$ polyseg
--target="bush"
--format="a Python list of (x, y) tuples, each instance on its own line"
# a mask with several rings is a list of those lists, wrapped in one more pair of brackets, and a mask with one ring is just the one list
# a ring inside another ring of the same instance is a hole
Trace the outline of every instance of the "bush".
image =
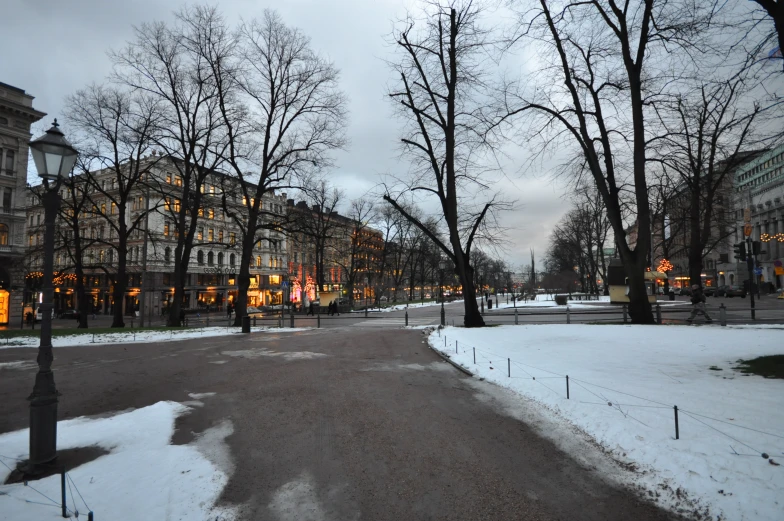
[(568, 296), (566, 295), (555, 295), (554, 299), (557, 305), (566, 305)]

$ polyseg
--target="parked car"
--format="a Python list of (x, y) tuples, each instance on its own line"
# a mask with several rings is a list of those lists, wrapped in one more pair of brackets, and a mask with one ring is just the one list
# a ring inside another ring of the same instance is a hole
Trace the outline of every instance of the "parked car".
[(79, 315), (78, 311), (73, 309), (63, 311), (60, 315), (60, 319), (76, 319)]
[(709, 296), (717, 296), (718, 287), (714, 286), (707, 286), (703, 288), (703, 292), (706, 297)]
[(744, 298), (746, 297), (746, 291), (743, 287), (726, 285), (725, 286), (721, 286), (717, 292), (717, 296), (722, 296), (731, 298), (737, 296)]

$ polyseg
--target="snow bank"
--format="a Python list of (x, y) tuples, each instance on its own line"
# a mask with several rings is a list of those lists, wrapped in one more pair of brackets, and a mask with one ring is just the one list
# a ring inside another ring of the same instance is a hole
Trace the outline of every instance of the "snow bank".
[[(81, 346), (91, 344), (142, 343), (177, 341), (193, 338), (201, 338), (232, 335), (241, 335), (241, 329), (234, 327), (229, 328), (219, 326), (187, 329), (169, 329), (136, 331), (129, 329), (119, 330), (115, 333), (103, 333), (95, 334), (89, 333), (61, 336), (53, 336), (52, 341), (53, 347), (60, 347)], [(0, 349), (24, 347), (38, 347), (40, 341), (38, 336), (10, 338), (7, 344), (0, 344)], [(283, 333), (305, 331), (313, 328), (295, 328), (251, 327), (251, 333)]]
[[(784, 409), (780, 406), (784, 390), (784, 381), (744, 375), (733, 369), (737, 360), (784, 353), (782, 328), (769, 328), (656, 326), (566, 325), (560, 324), (466, 329), (448, 327), (430, 335), (430, 344), (476, 374), (539, 402), (558, 416), (585, 431), (617, 459), (639, 469), (634, 485), (642, 486), (655, 499), (673, 510), (710, 511), (710, 518), (736, 520), (779, 520), (784, 512), (784, 467), (768, 462), (784, 463)], [(678, 405), (680, 440), (675, 440), (674, 405)], [(568, 373), (570, 399), (566, 399), (566, 377)]]
[[(232, 464), (223, 440), (234, 431), (229, 421), (203, 432), (191, 445), (170, 445), (176, 418), (190, 410), (183, 405), (172, 402), (160, 402), (151, 406), (99, 419), (79, 418), (58, 422), (58, 450), (99, 445), (110, 453), (67, 472), (78, 492), (72, 487), (67, 493), (67, 507), (72, 513), (77, 510), (81, 518), (86, 519), (88, 510), (94, 511), (96, 519), (128, 520), (135, 519), (168, 519), (211, 520), (217, 519), (228, 520), (234, 516), (229, 511), (213, 507), (228, 479)], [(47, 500), (44, 495), (58, 503), (60, 496), (60, 476), (56, 475), (29, 483), (33, 486), (15, 485), (0, 485), (0, 520), (47, 519), (61, 519), (59, 505)], [(11, 466), (10, 458), (26, 458), (30, 431), (26, 429), (0, 435), (0, 453), (5, 464)], [(10, 472), (6, 466), (0, 464), (0, 482), (4, 481)]]

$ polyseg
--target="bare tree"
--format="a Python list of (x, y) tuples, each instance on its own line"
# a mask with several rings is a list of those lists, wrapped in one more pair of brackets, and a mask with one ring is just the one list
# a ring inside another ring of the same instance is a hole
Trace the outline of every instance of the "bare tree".
[[(672, 79), (675, 69), (688, 63), (688, 53), (676, 54), (677, 49), (692, 50), (706, 24), (710, 21), (715, 6), (712, 2), (699, 5), (689, 0), (666, 2), (643, 0), (639, 2), (538, 0), (538, 8), (522, 13), (519, 26), (522, 30), (512, 39), (538, 43), (543, 46), (539, 55), (548, 63), (542, 68), (546, 85), (535, 85), (540, 88), (519, 95), (519, 88), (508, 88), (504, 111), (510, 114), (528, 113), (537, 117), (531, 124), (535, 135), (545, 138), (547, 145), (553, 146), (564, 139), (576, 144), (580, 160), (591, 174), (604, 204), (628, 279), (631, 318), (634, 323), (653, 323), (653, 316), (646, 292), (644, 275), (649, 254), (651, 222), (646, 172), (648, 147), (653, 136), (649, 111), (656, 96)], [(636, 239), (629, 240), (627, 229), (629, 216), (636, 227)], [(632, 198), (631, 205), (625, 204), (626, 191)]]
[(753, 99), (752, 86), (757, 84), (745, 72), (722, 81), (704, 82), (691, 91), (678, 95), (668, 103), (659, 103), (658, 113), (667, 132), (658, 145), (660, 155), (654, 159), (662, 161), (665, 173), (675, 177), (674, 182), (681, 190), (673, 199), (680, 198), (689, 236), (686, 246), (691, 284), (701, 285), (704, 257), (722, 240), (727, 237), (731, 230), (723, 215), (717, 215), (716, 205), (731, 199), (731, 175), (735, 168), (747, 158), (742, 149), (759, 145), (759, 119), (763, 117), (761, 105)]
[(179, 326), (189, 264), (200, 213), (203, 209), (203, 188), (207, 180), (221, 163), (226, 144), (226, 132), (223, 128), (216, 83), (212, 68), (192, 42), (199, 41), (198, 29), (180, 17), (172, 26), (161, 22), (145, 24), (135, 29), (135, 39), (124, 48), (111, 54), (115, 67), (117, 80), (151, 99), (161, 112), (154, 133), (154, 142), (167, 158), (166, 167), (175, 170), (180, 192), (177, 197), (171, 196), (172, 186), (158, 186), (158, 192), (165, 198), (164, 213), (173, 220), (177, 239), (174, 258), (174, 299), (169, 309), (168, 325)]
[(345, 225), (337, 211), (344, 197), (343, 192), (332, 186), (326, 180), (311, 179), (306, 181), (301, 190), (303, 197), (303, 203), (291, 210), (288, 217), (287, 228), (290, 236), (302, 237), (310, 243), (310, 248), (314, 257), (315, 277), (319, 292), (322, 292), (327, 284), (326, 268), (334, 261), (335, 243)]
[[(783, 52), (784, 54), (784, 0), (753, 0), (764, 10), (767, 15), (773, 22), (774, 26), (774, 31), (766, 37), (766, 41), (774, 41), (778, 44), (776, 49), (774, 49), (769, 53), (771, 57), (776, 57), (779, 59), (784, 59)], [(784, 62), (781, 67), (784, 68)]]
[[(67, 97), (66, 116), (79, 135), (86, 164), (82, 174), (87, 184), (84, 188), (89, 195), (94, 218), (98, 219), (100, 230), (106, 225), (110, 231), (98, 239), (118, 253), (113, 288), (113, 314), (112, 327), (124, 327), (123, 304), (128, 282), (127, 271), (129, 250), (128, 243), (133, 237), (148, 233), (144, 226), (149, 213), (156, 209), (138, 200), (150, 162), (142, 160), (151, 149), (159, 115), (156, 103), (140, 93), (133, 94), (120, 88), (103, 85), (92, 85)], [(116, 235), (116, 240), (108, 240)]]
[(474, 271), (470, 261), (472, 248), (477, 240), (498, 238), (489, 232), (497, 210), (505, 208), (497, 195), (482, 196), (488, 188), (494, 133), (489, 129), (483, 109), (490, 88), (485, 73), (489, 44), (486, 31), (479, 24), (480, 10), (471, 0), (456, 0), (447, 2), (426, 2), (420, 19), (410, 16), (394, 34), (395, 44), (400, 52), (400, 59), (392, 65), (399, 79), (398, 86), (389, 94), (407, 125), (404, 136), (401, 140), (403, 151), (412, 162), (411, 176), (402, 182), (403, 191), (434, 198), (446, 232), (445, 240), (441, 240), (421, 220), (405, 209), (389, 191), (383, 197), (440, 248), (453, 264), (462, 284), (465, 297), (465, 327), (483, 326), (484, 322), (479, 310), (473, 285)]
[[(222, 155), (225, 166), (239, 182), (226, 180), (222, 201), (227, 215), (240, 230), (242, 252), (238, 280), (235, 326), (246, 313), (250, 274), (249, 268), (255, 246), (262, 240), (279, 241), (283, 216), (264, 205), (264, 197), (276, 190), (292, 187), (294, 176), (304, 177), (311, 171), (326, 168), (330, 163), (329, 153), (345, 145), (344, 131), (346, 118), (345, 97), (338, 88), (338, 72), (334, 65), (314, 52), (307, 37), (296, 29), (286, 26), (276, 12), (266, 9), (261, 20), (253, 19), (242, 24), (236, 32), (231, 32), (216, 8), (194, 7), (180, 11), (179, 18), (189, 27), (187, 44), (207, 65), (211, 71), (226, 143)], [(246, 204), (230, 204), (238, 193)]]
[(360, 198), (351, 201), (347, 216), (350, 225), (339, 228), (335, 243), (333, 259), (335, 264), (342, 270), (349, 297), (349, 305), (353, 308), (354, 298), (354, 290), (361, 277), (369, 277), (371, 269), (376, 267), (376, 254), (373, 250), (377, 243), (374, 232), (369, 225), (375, 211), (374, 205), (367, 198)]

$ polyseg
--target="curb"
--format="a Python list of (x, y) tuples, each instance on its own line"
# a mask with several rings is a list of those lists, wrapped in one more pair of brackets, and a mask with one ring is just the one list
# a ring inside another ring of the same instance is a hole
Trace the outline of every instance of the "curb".
[(474, 377), (474, 374), (467, 369), (463, 366), (454, 361), (447, 355), (434, 348), (434, 347), (427, 342), (429, 348), (433, 351), (445, 361), (452, 365), (461, 372), (470, 377)]

